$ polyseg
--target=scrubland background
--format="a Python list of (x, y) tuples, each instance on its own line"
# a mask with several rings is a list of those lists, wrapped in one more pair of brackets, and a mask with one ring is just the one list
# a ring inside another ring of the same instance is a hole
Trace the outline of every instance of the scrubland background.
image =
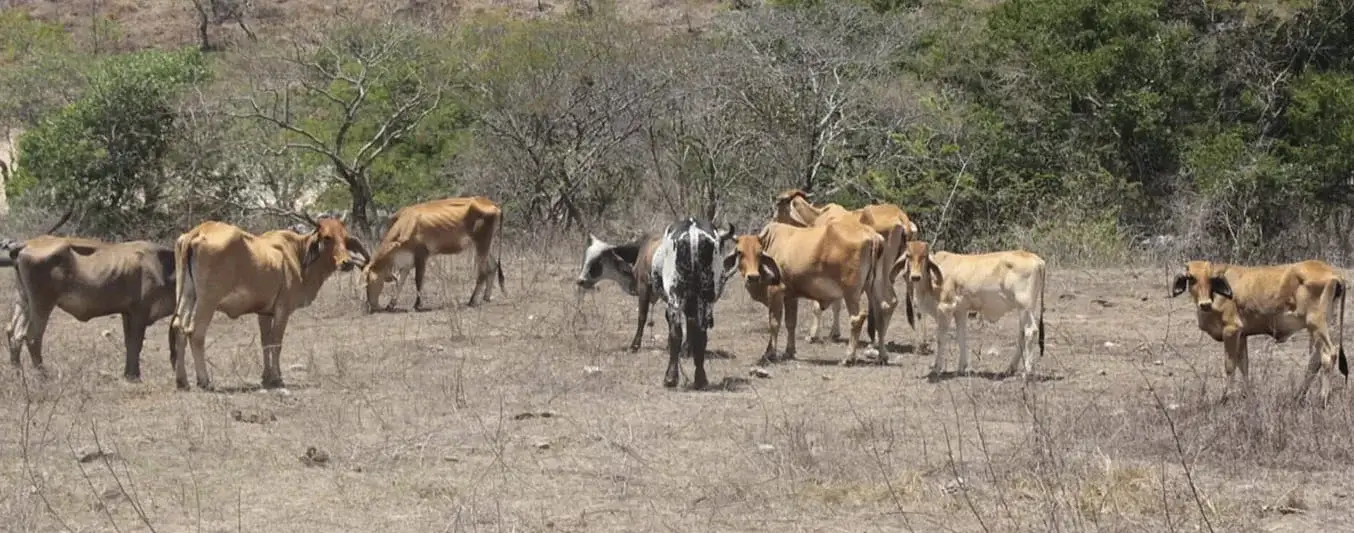
[[(1117, 0), (609, 1), (0, 0), (0, 126), (14, 142), (3, 151), (8, 237), (42, 232), (67, 208), (77, 215), (62, 233), (165, 241), (210, 217), (264, 230), (292, 223), (256, 208), (338, 210), (371, 244), (387, 215), (407, 203), (452, 195), (486, 195), (504, 207), (507, 292), (480, 310), (460, 307), (471, 286), (467, 257), (441, 258), (430, 288), (437, 312), (363, 315), (358, 311), (353, 277), (336, 275), (315, 305), (293, 320), (282, 352), (289, 394), (257, 394), (259, 347), (253, 320), (216, 320), (208, 343), (214, 376), (234, 386), (223, 393), (173, 392), (160, 322), (148, 334), (144, 384), (122, 384), (117, 318), (80, 323), (59, 312), (47, 335), (52, 381), (14, 372), (1, 377), (0, 506), (11, 531), (305, 531), (1293, 531), (1350, 529), (1351, 398), (1340, 389), (1327, 410), (1292, 405), (1306, 342), (1251, 342), (1254, 397), (1219, 406), (1223, 348), (1198, 332), (1183, 303), (1166, 299), (1168, 279), (1185, 257), (1254, 263), (1316, 257), (1344, 267), (1350, 259), (1351, 173), (1354, 169), (1354, 2)], [(633, 303), (610, 285), (579, 303), (570, 288), (585, 230), (619, 242), (687, 213), (711, 216), (751, 232), (769, 218), (774, 193), (795, 186), (851, 208), (877, 201), (897, 203), (944, 249), (969, 252), (1021, 246), (1049, 259), (1048, 353), (1030, 384), (989, 379), (1010, 357), (1016, 335), (1013, 317), (972, 334), (979, 377), (922, 380), (929, 358), (899, 315), (890, 334), (894, 361), (886, 367), (838, 368), (844, 345), (800, 345), (803, 361), (773, 367), (765, 380), (746, 373), (766, 342), (765, 312), (735, 286), (719, 305), (711, 392), (667, 391), (659, 386), (663, 362), (651, 333), (638, 355), (623, 350), (635, 325)], [(329, 458), (321, 463), (298, 459), (312, 446)]]

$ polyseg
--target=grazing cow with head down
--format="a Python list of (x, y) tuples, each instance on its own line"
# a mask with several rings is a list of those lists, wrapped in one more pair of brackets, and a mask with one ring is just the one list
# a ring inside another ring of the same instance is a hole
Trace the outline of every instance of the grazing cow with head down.
[[(832, 223), (805, 228), (771, 221), (756, 235), (738, 236), (735, 250), (725, 258), (725, 268), (740, 272), (745, 277), (745, 287), (752, 299), (768, 307), (771, 334), (761, 362), (776, 361), (775, 344), (782, 318), (786, 326), (786, 346), (783, 359), (795, 358), (795, 332), (799, 298), (809, 299), (821, 305), (835, 301), (844, 301), (850, 315), (851, 335), (848, 339), (848, 357), (842, 360), (843, 365), (857, 362), (858, 334), (867, 320), (872, 318), (880, 333), (869, 356), (877, 356), (880, 364), (888, 363), (882, 340), (896, 304), (896, 295), (887, 274), (894, 258), (887, 254), (886, 239), (868, 227), (850, 219), (843, 219)], [(862, 310), (860, 299), (863, 292), (868, 306)]]
[(422, 293), (427, 261), (433, 255), (459, 253), (469, 248), (474, 247), (477, 276), (475, 285), (467, 305), (472, 307), (492, 300), (492, 277), (496, 272), (499, 289), (503, 290), (504, 276), (500, 259), (491, 255), (493, 245), (501, 237), (502, 211), (494, 202), (483, 196), (446, 198), (410, 205), (399, 210), (389, 218), (388, 227), (375, 254), (365, 268), (366, 288), (369, 312), (379, 309), (379, 299), (385, 282), (395, 281), (394, 293), (385, 309), (393, 310), (409, 270), (414, 270), (416, 298), (413, 309), (422, 310)]
[(660, 235), (646, 234), (632, 242), (620, 245), (609, 244), (589, 234), (589, 241), (584, 253), (582, 268), (576, 280), (579, 291), (592, 290), (601, 280), (610, 279), (620, 285), (625, 293), (638, 298), (638, 324), (630, 346), (632, 352), (639, 350), (646, 322), (651, 327), (650, 310), (655, 299), (650, 281), (650, 274), (654, 252), (661, 240)]
[[(280, 348), (289, 318), (297, 310), (310, 305), (327, 279), (337, 270), (348, 271), (367, 262), (369, 255), (358, 239), (350, 236), (341, 220), (330, 218), (313, 220), (305, 216), (315, 229), (311, 233), (301, 234), (288, 230), (273, 230), (256, 236), (230, 224), (208, 220), (176, 239), (175, 260), (177, 266), (176, 303), (171, 328), (178, 328), (191, 347), (199, 389), (209, 389), (210, 383), (205, 361), (205, 338), (214, 314), (219, 310), (232, 320), (246, 314), (257, 314), (263, 355), (262, 387), (268, 388), (284, 387), (280, 369)], [(174, 360), (177, 388), (188, 390), (185, 356)]]
[[(1216, 341), (1223, 342), (1226, 356), (1225, 369), (1227, 380), (1222, 399), (1228, 399), (1237, 368), (1241, 370), (1244, 394), (1250, 391), (1247, 338), (1256, 335), (1267, 335), (1282, 343), (1302, 329), (1308, 332), (1310, 358), (1304, 380), (1296, 395), (1297, 400), (1304, 398), (1318, 372), (1321, 376), (1320, 399), (1324, 407), (1329, 395), (1328, 375), (1333, 374), (1337, 361), (1339, 372), (1348, 378), (1348, 365), (1343, 347), (1344, 305), (1347, 287), (1339, 273), (1322, 261), (1309, 260), (1301, 262), (1268, 266), (1244, 266), (1204, 261), (1188, 261), (1183, 272), (1173, 279), (1172, 298), (1189, 291), (1195, 303), (1198, 327)], [(1340, 341), (1337, 349), (1329, 334), (1327, 320), (1336, 298), (1340, 299)]]
[(900, 273), (907, 274), (913, 284), (918, 307), (937, 322), (937, 347), (930, 375), (937, 378), (944, 370), (943, 360), (949, 327), (954, 324), (960, 352), (958, 374), (965, 375), (969, 372), (969, 356), (966, 336), (969, 313), (974, 313), (992, 324), (1011, 311), (1018, 312), (1021, 337), (1015, 356), (1003, 375), (1009, 376), (1019, 371), (1023, 378), (1031, 371), (1031, 344), (1037, 335), (1040, 358), (1044, 353), (1044, 292), (1046, 277), (1045, 261), (1035, 254), (1021, 250), (1004, 251), (978, 254), (962, 254), (940, 251), (932, 253), (926, 241), (910, 241), (907, 246), (907, 254), (893, 267)]
[[(109, 243), (91, 239), (43, 235), (26, 241), (5, 243), (4, 263), (15, 268), (18, 296), (11, 321), (6, 331), (12, 363), (19, 366), (22, 347), (26, 344), (34, 367), (43, 373), (43, 338), (53, 309), (60, 308), (81, 322), (114, 314), (121, 315), (125, 349), (124, 378), (129, 381), (141, 381), (140, 358), (147, 326), (173, 313), (175, 273), (173, 250), (167, 246), (145, 241)], [(171, 360), (179, 356), (178, 347), (171, 327), (170, 344)]]
[(684, 346), (694, 360), (695, 370), (692, 385), (696, 390), (708, 386), (704, 365), (708, 331), (714, 324), (713, 307), (722, 295), (726, 278), (721, 260), (721, 248), (724, 242), (732, 238), (735, 227), (730, 223), (727, 231), (717, 230), (707, 222), (688, 217), (666, 227), (655, 251), (650, 269), (650, 282), (652, 289), (666, 304), (666, 317), (669, 328), (668, 346), (670, 358), (664, 381), (664, 387), (677, 387), (679, 375), (679, 357)]
[[(886, 241), (886, 245), (897, 248), (888, 250), (889, 254), (895, 256), (902, 253), (902, 245), (916, 237), (918, 227), (901, 208), (893, 204), (874, 204), (850, 211), (835, 203), (815, 206), (808, 201), (813, 195), (800, 189), (790, 189), (776, 196), (774, 221), (798, 227), (820, 226), (842, 219), (850, 219), (869, 227), (887, 240), (895, 230), (901, 230), (902, 239), (897, 241)], [(809, 342), (820, 342), (821, 314), (830, 304), (834, 312), (830, 335), (833, 340), (840, 339), (840, 312), (844, 301), (823, 302), (814, 308)], [(913, 314), (910, 283), (905, 280), (908, 325), (915, 327)], [(875, 335), (873, 322), (867, 322), (867, 332), (872, 340)]]

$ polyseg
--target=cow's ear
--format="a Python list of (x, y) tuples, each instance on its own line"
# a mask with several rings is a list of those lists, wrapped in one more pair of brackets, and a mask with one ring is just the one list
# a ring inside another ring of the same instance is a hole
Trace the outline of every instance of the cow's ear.
[(1171, 292), (1171, 297), (1176, 297), (1183, 293), (1187, 290), (1189, 278), (1185, 275), (1181, 274), (1176, 276), (1174, 279)]
[(617, 271), (627, 276), (632, 276), (634, 271), (634, 265), (626, 260), (617, 253), (615, 248), (605, 251), (606, 255), (613, 264)]
[(763, 282), (767, 285), (776, 285), (781, 283), (781, 270), (779, 266), (773, 258), (764, 252), (759, 255), (758, 269)]
[(928, 257), (926, 264), (926, 268), (930, 272), (933, 286), (938, 287), (943, 286), (944, 280), (944, 276), (941, 270), (935, 262)]
[(301, 266), (303, 270), (307, 268), (318, 259), (321, 251), (321, 239), (313, 237), (307, 240), (309, 241)]
[(735, 270), (740, 253), (736, 248), (728, 254), (725, 255), (722, 262), (723, 270), (726, 272), (731, 272)]
[(1232, 289), (1226, 279), (1220, 276), (1216, 276), (1209, 279), (1211, 287), (1212, 293), (1218, 295), (1231, 299), (1233, 296)]
[(904, 248), (902, 252), (898, 257), (893, 264), (889, 273), (889, 277), (891, 280), (896, 278), (900, 273), (910, 276), (910, 263), (906, 248)]

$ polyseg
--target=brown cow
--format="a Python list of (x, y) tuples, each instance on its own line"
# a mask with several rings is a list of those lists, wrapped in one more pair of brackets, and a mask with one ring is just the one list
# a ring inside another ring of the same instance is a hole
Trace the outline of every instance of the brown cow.
[[(746, 289), (751, 297), (768, 307), (771, 333), (762, 362), (776, 360), (775, 343), (783, 316), (787, 333), (784, 359), (795, 358), (795, 331), (797, 316), (797, 299), (811, 299), (820, 305), (839, 300), (844, 301), (850, 316), (851, 334), (848, 340), (848, 357), (842, 360), (843, 365), (856, 363), (859, 334), (867, 319), (872, 318), (879, 332), (867, 356), (877, 355), (879, 364), (886, 364), (888, 359), (882, 343), (897, 299), (887, 273), (895, 258), (887, 255), (886, 240), (870, 228), (850, 219), (843, 219), (829, 224), (805, 228), (771, 221), (756, 235), (739, 236), (733, 253), (725, 258), (725, 270), (735, 269), (744, 276)], [(869, 307), (861, 310), (860, 299), (864, 292)], [(902, 239), (900, 228), (890, 237), (894, 240)]]
[[(808, 201), (813, 195), (800, 189), (790, 189), (776, 196), (774, 221), (800, 227), (807, 227), (826, 224), (844, 218), (850, 218), (873, 229), (885, 238), (896, 228), (902, 228), (903, 237), (898, 250), (889, 250), (890, 255), (902, 254), (901, 246), (916, 237), (918, 228), (901, 208), (893, 204), (873, 204), (851, 211), (835, 203), (815, 206)], [(809, 342), (820, 341), (821, 315), (829, 303), (822, 303), (814, 308)], [(829, 336), (834, 340), (840, 339), (840, 313), (842, 301), (830, 302), (833, 312), (833, 320)], [(905, 298), (907, 319), (911, 327), (915, 328), (912, 306), (911, 285), (905, 280)], [(875, 334), (871, 325), (867, 332), (871, 337)]]
[[(477, 279), (467, 306), (476, 306), (482, 298), (485, 303), (492, 299), (492, 277), (496, 271), (499, 288), (503, 291), (504, 277), (500, 260), (490, 255), (491, 247), (500, 237), (502, 222), (502, 210), (485, 196), (440, 199), (406, 206), (391, 216), (389, 226), (375, 254), (365, 269), (368, 311), (377, 311), (384, 282), (397, 281), (386, 311), (394, 308), (409, 270), (414, 269), (416, 295), (414, 310), (422, 310), (423, 280), (429, 256), (441, 254), (457, 254), (474, 245)], [(392, 270), (398, 270), (397, 280), (392, 274)]]
[[(214, 315), (218, 310), (233, 320), (245, 314), (257, 314), (264, 360), (262, 382), (264, 388), (283, 388), (279, 361), (281, 345), (289, 318), (297, 310), (309, 306), (325, 282), (337, 270), (348, 271), (367, 262), (369, 255), (361, 242), (350, 236), (342, 221), (332, 218), (311, 219), (315, 231), (302, 235), (290, 230), (276, 230), (255, 235), (229, 224), (208, 220), (176, 239), (175, 260), (179, 274), (176, 285), (176, 306), (171, 327), (180, 329), (192, 349), (198, 386), (204, 389), (211, 388), (205, 361), (205, 337)], [(185, 356), (175, 359), (176, 385), (181, 389), (188, 389)], [(355, 262), (349, 251), (361, 254)]]
[(1323, 406), (1329, 395), (1328, 378), (1337, 362), (1337, 351), (1328, 331), (1327, 313), (1332, 312), (1335, 298), (1340, 298), (1338, 366), (1341, 373), (1348, 379), (1348, 366), (1343, 347), (1343, 329), (1346, 282), (1330, 265), (1315, 259), (1301, 262), (1268, 266), (1245, 266), (1203, 261), (1188, 261), (1183, 272), (1173, 279), (1172, 298), (1188, 291), (1195, 300), (1198, 327), (1216, 341), (1223, 342), (1226, 356), (1225, 371), (1227, 380), (1222, 399), (1227, 400), (1237, 368), (1241, 371), (1245, 394), (1250, 392), (1247, 338), (1256, 335), (1270, 336), (1281, 344), (1301, 329), (1308, 332), (1310, 357), (1305, 378), (1295, 397), (1300, 400), (1304, 398), (1318, 372), (1322, 371), (1319, 395)]
[[(124, 379), (135, 382), (141, 380), (140, 358), (147, 326), (173, 313), (175, 272), (173, 250), (167, 246), (145, 241), (108, 243), (92, 239), (43, 235), (26, 241), (5, 243), (4, 263), (14, 267), (19, 295), (6, 333), (12, 364), (19, 366), (21, 349), (26, 343), (34, 367), (43, 373), (43, 338), (52, 312), (58, 307), (81, 322), (114, 314), (121, 315), (125, 349)], [(171, 360), (178, 357), (177, 346), (171, 328), (170, 337)]]
[(647, 234), (632, 242), (620, 245), (609, 244), (589, 234), (588, 246), (584, 250), (582, 268), (575, 282), (580, 291), (592, 290), (602, 279), (610, 279), (618, 283), (626, 294), (638, 297), (638, 323), (629, 351), (637, 351), (640, 347), (645, 325), (654, 325), (649, 312), (657, 299), (652, 290), (650, 275), (654, 253), (661, 241), (661, 234)]
[(1019, 371), (1024, 378), (1031, 370), (1030, 354), (1036, 331), (1040, 357), (1044, 354), (1044, 294), (1046, 271), (1045, 261), (1035, 254), (1021, 250), (1004, 251), (978, 254), (960, 254), (942, 251), (932, 253), (927, 242), (916, 240), (907, 243), (907, 253), (893, 266), (896, 273), (907, 274), (914, 287), (917, 304), (921, 311), (933, 317), (937, 324), (937, 344), (930, 377), (939, 377), (944, 368), (943, 359), (949, 328), (954, 324), (960, 352), (958, 374), (963, 376), (969, 372), (968, 348), (966, 339), (967, 323), (970, 313), (980, 316), (990, 323), (995, 322), (1011, 311), (1018, 312), (1021, 335), (1015, 356), (1003, 375), (1012, 375)]

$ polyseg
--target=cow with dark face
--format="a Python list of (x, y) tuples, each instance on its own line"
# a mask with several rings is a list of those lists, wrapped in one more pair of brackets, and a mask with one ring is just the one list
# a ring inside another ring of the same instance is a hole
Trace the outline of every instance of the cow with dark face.
[(620, 245), (613, 245), (601, 240), (590, 234), (588, 244), (584, 252), (582, 268), (576, 281), (581, 298), (582, 291), (593, 290), (600, 281), (610, 279), (620, 285), (623, 291), (638, 298), (638, 324), (630, 348), (632, 352), (639, 350), (646, 322), (651, 327), (650, 310), (655, 299), (650, 283), (650, 272), (654, 253), (661, 239), (659, 235), (647, 234), (632, 242)]
[(679, 359), (684, 346), (696, 364), (692, 387), (700, 390), (708, 385), (704, 364), (708, 332), (714, 325), (713, 306), (723, 293), (724, 286), (728, 279), (723, 266), (721, 250), (723, 244), (733, 238), (734, 228), (730, 222), (727, 230), (716, 230), (710, 223), (689, 217), (671, 224), (665, 229), (654, 253), (650, 274), (651, 289), (666, 303), (666, 317), (669, 328), (668, 346), (670, 358), (664, 381), (664, 387), (677, 387), (679, 375)]

